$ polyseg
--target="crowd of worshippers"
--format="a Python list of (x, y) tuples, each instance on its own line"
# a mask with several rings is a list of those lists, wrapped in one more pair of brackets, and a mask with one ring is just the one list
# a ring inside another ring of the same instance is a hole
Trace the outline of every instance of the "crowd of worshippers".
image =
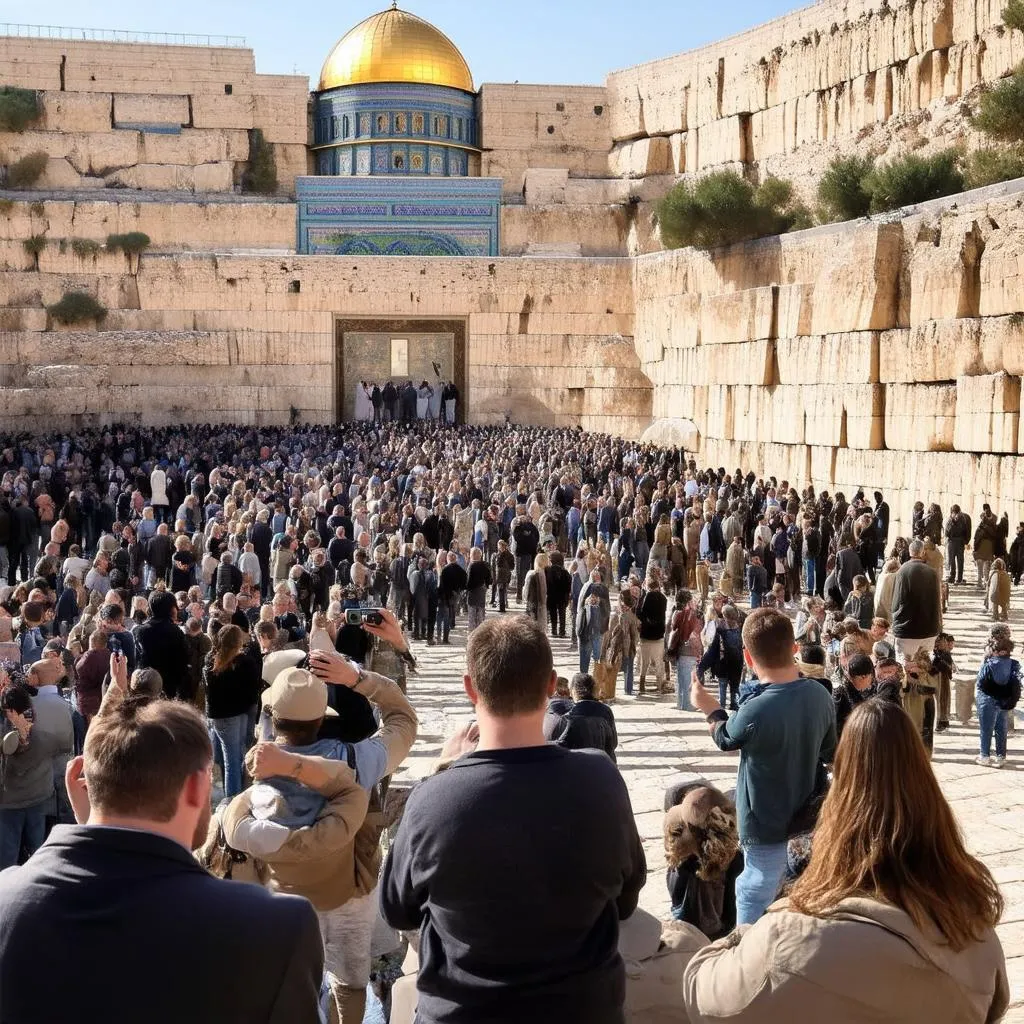
[[(63, 1010), (37, 1006), (35, 949), (74, 963), (67, 1012), (125, 1021), (153, 991), (154, 933), (171, 949), (189, 948), (188, 974), (204, 1001), (188, 1003), (189, 987), (168, 996), (163, 1019), (361, 1021), (385, 999), (397, 1024), (442, 1022), (582, 1019), (619, 1024), (641, 975), (622, 962), (676, 956), (680, 980), (657, 995), (687, 1020), (770, 1020), (817, 999), (821, 1017), (874, 1021), (882, 1006), (946, 1002), (970, 980), (973, 999), (958, 1020), (995, 1020), (1008, 996), (996, 925), (1002, 901), (988, 871), (964, 851), (949, 809), (926, 765), (935, 733), (978, 712), (979, 764), (1001, 768), (1021, 681), (998, 574), (1015, 565), (1005, 523), (984, 506), (977, 532), (959, 509), (915, 515), (912, 538), (888, 543), (889, 510), (882, 496), (797, 493), (786, 482), (699, 468), (681, 452), (573, 430), (380, 423), (342, 427), (115, 429), (58, 437), (0, 438), (1, 657), (0, 866), (26, 865), (0, 878), (0, 966), (27, 983), (0, 991), (0, 1011), (20, 1020), (61, 1019)], [(741, 754), (736, 796), (707, 785), (672, 787), (666, 795), (666, 928), (635, 910), (648, 869), (616, 758), (615, 679), (668, 693), (674, 668), (677, 707), (705, 715), (716, 746)], [(477, 719), (448, 740), (434, 776), (407, 793), (389, 784), (417, 737), (415, 664), (464, 617), (468, 641), (465, 689)], [(994, 621), (977, 680), (954, 682), (953, 638), (941, 628), (949, 584), (960, 583), (968, 547)], [(791, 951), (795, 990), (765, 986), (779, 955), (809, 929), (820, 943), (852, 944), (879, 982), (877, 991), (821, 979)], [(128, 959), (120, 1014), (80, 952), (115, 915)], [(218, 983), (228, 945), (254, 979), (241, 1003)], [(553, 672), (552, 643), (577, 646), (581, 671), (568, 683)], [(910, 829), (898, 850), (861, 842), (881, 821)], [(922, 991), (904, 982), (894, 941), (916, 948)], [(910, 843), (920, 866), (912, 885), (901, 870)], [(212, 765), (225, 799), (210, 819)], [(946, 890), (950, 863), (966, 880), (955, 899)]]
[(417, 420), (429, 420), (451, 425), (457, 422), (459, 390), (454, 381), (445, 381), (439, 378), (432, 384), (424, 378), (418, 386), (411, 378), (399, 382), (389, 379), (382, 385), (372, 381), (360, 381), (356, 394), (355, 419), (361, 421), (412, 423)]

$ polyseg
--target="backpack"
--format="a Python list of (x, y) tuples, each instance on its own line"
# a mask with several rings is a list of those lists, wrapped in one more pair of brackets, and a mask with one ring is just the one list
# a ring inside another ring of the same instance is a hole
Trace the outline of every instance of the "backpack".
[(737, 679), (742, 675), (743, 661), (743, 650), (741, 634), (739, 628), (726, 628), (720, 625), (716, 630), (715, 638), (716, 646), (716, 653), (713, 672), (716, 678), (723, 679)]

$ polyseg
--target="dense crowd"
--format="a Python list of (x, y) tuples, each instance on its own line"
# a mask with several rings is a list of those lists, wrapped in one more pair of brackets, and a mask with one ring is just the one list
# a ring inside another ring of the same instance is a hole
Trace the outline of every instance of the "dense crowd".
[[(0, 438), (0, 684), (0, 868), (25, 864), (0, 878), (0, 956), (4, 978), (29, 970), (26, 950), (49, 949), (62, 963), (116, 920), (130, 982), (117, 1006), (80, 964), (67, 979), (75, 1014), (125, 1021), (151, 973), (147, 933), (178, 949), (204, 931), (211, 950), (232, 943), (254, 981), (239, 1004), (215, 982), (225, 964), (189, 966), (190, 979), (216, 989), (198, 1014), (186, 992), (169, 994), (156, 1020), (363, 1020), (369, 982), (385, 1000), (397, 969), (398, 932), (414, 939), (419, 1022), (622, 1020), (625, 980), (617, 947), (621, 921), (631, 920), (648, 870), (616, 758), (615, 693), (652, 700), (673, 692), (679, 712), (704, 714), (718, 748), (741, 753), (735, 795), (707, 786), (678, 787), (666, 796), (667, 912), (705, 941), (756, 926), (695, 952), (683, 992), (690, 1019), (782, 1020), (800, 989), (765, 998), (756, 972), (813, 918), (823, 943), (860, 941), (838, 922), (861, 919), (920, 943), (948, 943), (958, 966), (945, 969), (922, 953), (931, 992), (947, 995), (955, 977), (986, 976), (959, 1020), (984, 1020), (1007, 999), (998, 941), (999, 893), (986, 869), (967, 854), (927, 764), (935, 734), (978, 713), (979, 764), (1002, 768), (1021, 682), (1008, 622), (1011, 594), (1024, 572), (1024, 523), (1011, 544), (1008, 518), (917, 505), (908, 537), (893, 537), (883, 493), (828, 494), (772, 477), (700, 467), (681, 452), (571, 429), (454, 427), (457, 390), (422, 388), (364, 388), (370, 417), (344, 427), (111, 429)], [(434, 775), (407, 793), (389, 782), (417, 738), (415, 663), (464, 624), (468, 638), (465, 688), (477, 720), (450, 739)], [(966, 551), (992, 628), (977, 679), (964, 685), (943, 620), (950, 586), (963, 585)], [(33, 1007), (33, 990), (3, 985), (0, 1017), (61, 1020), (63, 1011)], [(898, 822), (911, 833), (855, 863), (850, 847)], [(578, 650), (579, 674), (555, 678), (552, 640)], [(959, 865), (964, 883), (955, 899), (943, 886), (949, 862)], [(794, 969), (808, 990), (820, 982), (807, 965)], [(819, 995), (822, 1020), (835, 1006)]]

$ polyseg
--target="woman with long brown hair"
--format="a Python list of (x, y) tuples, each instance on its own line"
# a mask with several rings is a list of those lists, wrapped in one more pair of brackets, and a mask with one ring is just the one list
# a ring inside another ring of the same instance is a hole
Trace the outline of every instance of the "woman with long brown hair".
[(983, 864), (965, 851), (960, 830), (933, 774), (921, 739), (906, 713), (894, 704), (873, 699), (858, 706), (849, 718), (834, 760), (834, 779), (815, 830), (810, 865), (787, 896), (745, 932), (704, 947), (687, 966), (683, 982), (684, 1001), (692, 1024), (728, 1018), (740, 1024), (757, 1024), (795, 1019), (850, 1024), (941, 1022), (945, 1024), (986, 1024), (999, 1020), (1009, 1001), (1004, 955), (995, 930), (1004, 906), (996, 883)]
[(248, 637), (237, 625), (223, 625), (213, 637), (213, 645), (203, 669), (207, 715), (223, 754), (225, 796), (231, 797), (242, 791), (242, 770), (244, 754), (254, 739), (248, 725), (255, 720), (261, 685), (261, 665), (248, 649)]

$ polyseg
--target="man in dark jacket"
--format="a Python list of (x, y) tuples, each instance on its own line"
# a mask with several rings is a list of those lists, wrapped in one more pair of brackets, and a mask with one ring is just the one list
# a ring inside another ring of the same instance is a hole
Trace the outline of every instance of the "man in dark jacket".
[(559, 552), (553, 552), (550, 557), (550, 563), (545, 569), (547, 589), (547, 606), (550, 624), (550, 636), (566, 638), (566, 611), (571, 599), (572, 578), (564, 566), (564, 556)]
[(146, 559), (149, 569), (146, 585), (150, 589), (158, 580), (166, 580), (171, 561), (172, 545), (168, 527), (166, 523), (159, 525), (156, 533), (147, 544)]
[(468, 574), (458, 563), (455, 552), (449, 552), (446, 564), (439, 575), (438, 598), (439, 602), (438, 613), (438, 632), (442, 643), (446, 644), (450, 643), (449, 634), (454, 625), (458, 595), (468, 587)]
[(971, 518), (963, 513), (958, 505), (953, 505), (950, 510), (950, 515), (945, 524), (944, 531), (947, 547), (947, 583), (963, 584), (964, 556), (967, 544), (971, 542)]
[(264, 597), (269, 593), (272, 581), (270, 570), (270, 557), (273, 532), (268, 523), (269, 515), (265, 510), (257, 514), (257, 520), (250, 529), (248, 539), (253, 545), (253, 550), (259, 560), (261, 575), (261, 592)]
[(215, 580), (215, 594), (218, 601), (227, 593), (237, 594), (241, 588), (243, 581), (242, 573), (234, 564), (233, 557), (230, 552), (225, 551), (220, 557), (220, 563), (217, 570)]
[(136, 630), (137, 665), (141, 668), (152, 668), (159, 672), (163, 683), (163, 692), (167, 697), (193, 701), (195, 697), (190, 670), (190, 650), (183, 633), (175, 621), (177, 606), (173, 595), (166, 591), (155, 591), (150, 598), (151, 618)]
[(613, 712), (607, 705), (595, 699), (596, 683), (592, 675), (585, 673), (578, 673), (572, 678), (571, 691), (574, 703), (561, 720), (561, 726), (551, 738), (557, 744), (571, 750), (591, 749), (602, 750), (615, 762), (618, 742)]
[(526, 512), (525, 506), (520, 505), (517, 510), (517, 515), (511, 525), (511, 548), (516, 560), (516, 599), (521, 602), (523, 597), (522, 590), (526, 575), (533, 566), (540, 542), (540, 535), (538, 529)]
[[(317, 1020), (324, 956), (316, 912), (306, 900), (212, 877), (190, 853), (205, 839), (209, 820), (212, 754), (206, 722), (195, 709), (177, 701), (115, 701), (90, 726), (83, 758), (74, 758), (68, 770), (69, 793), (81, 826), (58, 825), (27, 865), (0, 874), (0, 1018), (32, 1024), (78, 1019), (123, 1024), (139, 1020), (139, 1006), (148, 1005), (153, 1019), (213, 1024), (235, 1019), (264, 1024)], [(117, 984), (111, 984), (109, 935), (118, 935)], [(189, 979), (188, 985), (167, 984), (166, 969), (171, 960)], [(223, 986), (224, 967), (247, 974), (245, 985)], [(61, 965), (61, 984), (53, 984), (48, 958)]]
[(27, 581), (29, 577), (29, 561), (38, 535), (39, 523), (36, 514), (29, 505), (27, 497), (22, 496), (10, 514), (10, 537), (8, 545), (9, 559), (8, 576), (7, 583), (13, 587), (16, 580), (16, 574), (20, 568), (22, 581)]
[(939, 576), (924, 560), (924, 542), (916, 538), (909, 545), (910, 559), (896, 572), (891, 599), (892, 628), (897, 650), (902, 661), (910, 660), (921, 647), (932, 651), (937, 636), (941, 629), (941, 597)]

